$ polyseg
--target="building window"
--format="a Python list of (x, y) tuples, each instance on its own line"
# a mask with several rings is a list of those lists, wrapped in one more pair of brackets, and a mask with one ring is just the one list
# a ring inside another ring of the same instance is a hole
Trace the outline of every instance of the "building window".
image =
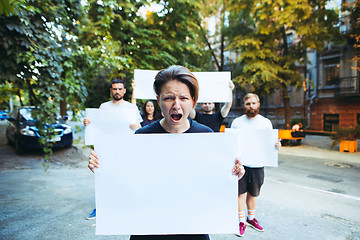
[(339, 114), (324, 114), (324, 125), (323, 130), (326, 131), (332, 132), (337, 130), (339, 126)]
[(328, 85), (333, 85), (339, 83), (340, 77), (340, 58), (336, 57), (338, 58), (332, 58), (324, 60), (324, 68), (325, 84)]

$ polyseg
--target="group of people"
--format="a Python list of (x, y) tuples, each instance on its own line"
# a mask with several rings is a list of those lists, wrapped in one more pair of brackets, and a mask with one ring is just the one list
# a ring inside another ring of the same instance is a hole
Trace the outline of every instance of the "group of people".
[[(136, 134), (161, 133), (172, 133), (176, 134), (189, 133), (204, 133), (219, 132), (220, 127), (230, 110), (232, 102), (226, 102), (219, 112), (215, 112), (215, 103), (202, 103), (202, 113), (194, 110), (198, 99), (199, 89), (198, 81), (195, 77), (186, 67), (174, 65), (162, 70), (156, 75), (153, 87), (157, 97), (157, 102), (162, 113), (156, 113), (155, 103), (149, 100), (145, 103), (142, 117), (137, 117), (138, 122), (130, 125), (129, 127), (134, 130)], [(264, 166), (243, 166), (239, 159), (234, 159), (233, 174), (238, 176), (239, 230), (238, 236), (243, 236), (247, 225), (259, 231), (263, 231), (255, 217), (256, 199), (260, 192), (260, 189), (264, 181)], [(272, 129), (272, 125), (269, 119), (264, 117), (259, 114), (260, 104), (259, 98), (256, 94), (250, 93), (243, 98), (244, 104), (245, 114), (233, 121), (231, 128)], [(102, 109), (112, 106), (113, 109), (130, 108), (137, 106), (128, 102), (123, 99), (126, 92), (125, 83), (120, 80), (112, 80), (110, 89), (112, 100), (99, 106)], [(195, 239), (209, 239), (208, 234), (199, 234), (197, 235), (161, 235), (131, 236), (130, 239)], [(90, 154), (88, 167), (92, 172), (99, 167), (101, 161), (94, 151)], [(229, 87), (232, 93), (234, 85), (230, 80)], [(85, 126), (90, 123), (90, 119), (84, 119)], [(278, 141), (275, 146), (279, 149), (280, 145)], [(246, 206), (248, 210), (247, 219), (246, 216)]]

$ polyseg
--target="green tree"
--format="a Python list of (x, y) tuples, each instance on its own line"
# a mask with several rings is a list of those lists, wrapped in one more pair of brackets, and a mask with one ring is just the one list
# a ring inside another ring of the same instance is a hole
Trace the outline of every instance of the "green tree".
[[(228, 2), (231, 6), (230, 11), (230, 25), (232, 34), (231, 39), (231, 48), (242, 53), (239, 61), (242, 66), (242, 74), (235, 79), (241, 85), (249, 85), (251, 91), (256, 91), (262, 95), (271, 93), (274, 89), (278, 89), (282, 90), (282, 95), (285, 111), (285, 127), (290, 129), (290, 101), (288, 93), (288, 86), (300, 87), (304, 80), (300, 75), (296, 67), (297, 63), (303, 63), (307, 62), (306, 53), (308, 49), (313, 49), (322, 50), (326, 42), (333, 41), (340, 41), (342, 38), (338, 30), (335, 26), (338, 22), (338, 13), (334, 10), (326, 9), (327, 0), (290, 0), (274, 1), (268, 0), (262, 1), (258, 0), (252, 1), (249, 0), (239, 1), (232, 0)], [(287, 40), (287, 36), (292, 33), (296, 41), (291, 45)]]
[[(44, 137), (41, 141), (48, 146), (49, 144), (47, 140), (51, 138), (51, 131), (44, 132), (45, 126), (53, 121), (53, 116), (57, 111), (59, 102), (65, 99), (65, 95), (69, 97), (74, 96), (81, 102), (85, 94), (81, 77), (82, 68), (75, 67), (78, 56), (81, 55), (81, 49), (76, 43), (77, 27), (78, 20), (82, 15), (82, 9), (79, 1), (73, 0), (42, 1), (38, 0), (27, 1), (26, 5), (22, 4), (17, 4), (17, 10), (7, 15), (0, 15), (0, 20), (2, 23), (0, 27), (0, 36), (1, 40), (0, 47), (0, 84), (9, 84), (15, 89), (19, 89), (18, 93), (24, 92), (28, 99), (27, 104), (36, 106), (40, 109), (38, 113), (39, 123), (39, 128), (42, 129)], [(45, 148), (45, 152), (50, 152), (50, 148)]]
[[(202, 40), (206, 45), (210, 54), (216, 70), (219, 71), (223, 71), (225, 66), (224, 63), (224, 52), (228, 44), (227, 37), (227, 27), (225, 23), (226, 19), (227, 6), (225, 0), (220, 1), (216, 0), (205, 0), (201, 1), (198, 1), (198, 6), (202, 19), (198, 19), (196, 22), (201, 31), (200, 32)], [(208, 23), (209, 25), (204, 27), (205, 23), (204, 20), (211, 20), (209, 19), (216, 20)], [(215, 26), (211, 26), (214, 22)], [(213, 27), (215, 29), (208, 29)], [(215, 31), (210, 33), (209, 32), (215, 30)], [(211, 69), (213, 66), (209, 66)]]
[[(149, 2), (132, 0), (122, 1), (97, 1), (91, 0), (87, 7), (87, 19), (81, 23), (81, 33), (79, 39), (89, 60), (89, 65), (86, 80), (86, 85), (89, 92), (86, 104), (89, 107), (97, 107), (109, 97), (108, 82), (114, 78), (123, 78), (129, 86), (135, 69), (160, 69), (173, 64), (183, 65), (196, 70), (207, 61), (207, 53), (201, 45), (203, 41), (199, 41), (199, 27), (194, 23), (200, 19), (197, 9), (197, 1), (155, 1), (163, 8), (158, 12), (152, 12), (148, 10), (145, 16), (142, 14)], [(126, 97), (130, 98), (130, 90)]]
[(345, 7), (351, 12), (350, 16), (350, 20), (351, 30), (349, 36), (354, 49), (355, 49), (355, 55), (352, 60), (353, 61), (355, 66), (354, 68), (358, 70), (359, 73), (360, 71), (360, 21), (360, 0), (356, 0), (356, 1), (352, 3)]

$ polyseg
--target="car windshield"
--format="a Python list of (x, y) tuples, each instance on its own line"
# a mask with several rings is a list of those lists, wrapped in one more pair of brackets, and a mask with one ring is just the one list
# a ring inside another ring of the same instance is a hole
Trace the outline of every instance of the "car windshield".
[(23, 118), (27, 121), (35, 121), (35, 120), (32, 115), (32, 110), (34, 109), (28, 108), (22, 108), (21, 110), (20, 108), (20, 113)]

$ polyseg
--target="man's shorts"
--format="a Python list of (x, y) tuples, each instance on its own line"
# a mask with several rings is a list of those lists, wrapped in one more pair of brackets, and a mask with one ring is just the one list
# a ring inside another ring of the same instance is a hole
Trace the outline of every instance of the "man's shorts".
[(256, 168), (251, 168), (244, 166), (245, 170), (245, 174), (244, 175), (238, 182), (238, 193), (239, 195), (248, 192), (250, 193), (250, 195), (255, 197), (259, 196), (261, 187), (263, 185), (264, 179), (264, 167)]

